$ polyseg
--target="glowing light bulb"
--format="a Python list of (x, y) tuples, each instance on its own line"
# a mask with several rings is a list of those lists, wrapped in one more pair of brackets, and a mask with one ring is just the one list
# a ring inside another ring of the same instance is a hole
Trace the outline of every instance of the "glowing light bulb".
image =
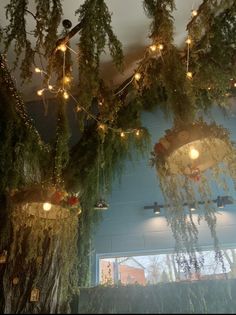
[(208, 87), (208, 90), (211, 90), (211, 87)]
[(100, 124), (99, 127), (100, 129), (105, 130), (105, 125), (104, 124)]
[(35, 69), (36, 74), (37, 73), (41, 73), (41, 69), (37, 67)]
[(192, 16), (193, 17), (198, 15), (198, 14), (197, 10), (192, 10), (191, 14)]
[(191, 44), (191, 42), (192, 42), (190, 38), (189, 37), (186, 41), (187, 44)]
[(57, 49), (63, 52), (65, 52), (67, 50), (67, 46), (64, 44), (62, 44), (58, 46)]
[(194, 148), (191, 148), (189, 153), (189, 157), (194, 160), (195, 158), (196, 160), (199, 156), (199, 151)]
[(123, 132), (122, 131), (120, 135), (123, 139), (125, 137), (125, 133)]
[(163, 50), (164, 49), (164, 45), (163, 44), (159, 44), (158, 46), (159, 50)]
[(191, 73), (193, 72), (187, 72), (186, 75), (188, 79), (192, 79), (193, 74)]
[(234, 87), (236, 87), (236, 81), (234, 84)]
[(154, 44), (150, 46), (149, 49), (153, 52), (155, 52), (157, 50), (157, 46)]
[(82, 110), (80, 106), (77, 106), (76, 109), (77, 112), (80, 112)]
[(63, 82), (66, 84), (70, 82), (71, 80), (72, 79), (68, 76), (66, 76), (63, 78)]
[(69, 98), (69, 94), (65, 91), (63, 93), (63, 97), (64, 99), (68, 99)]
[(43, 91), (45, 90), (42, 89), (40, 90), (38, 90), (37, 93), (38, 96), (42, 96), (43, 95)]
[(134, 76), (136, 81), (139, 81), (141, 78), (141, 74), (137, 72), (137, 74), (136, 72)]
[(136, 130), (135, 134), (137, 135), (135, 136), (139, 136), (140, 134), (140, 130)]
[(51, 90), (53, 89), (53, 86), (52, 85), (48, 85), (48, 89)]
[(45, 211), (49, 211), (51, 209), (52, 205), (51, 203), (47, 202), (46, 201), (43, 205), (43, 210)]

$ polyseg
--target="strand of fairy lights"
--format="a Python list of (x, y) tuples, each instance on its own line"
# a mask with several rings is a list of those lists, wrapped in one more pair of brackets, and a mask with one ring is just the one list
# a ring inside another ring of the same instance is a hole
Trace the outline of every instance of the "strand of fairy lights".
[[(63, 69), (62, 88), (57, 89), (56, 90), (54, 86), (50, 84), (50, 78), (46, 72), (38, 67), (35, 68), (35, 72), (44, 75), (48, 76), (48, 81), (47, 79), (48, 84), (47, 88), (45, 87), (37, 91), (38, 96), (44, 96), (44, 91), (49, 91), (52, 93), (58, 93), (62, 92), (62, 95), (65, 100), (69, 99), (69, 96), (75, 103), (77, 112), (81, 110), (83, 110), (87, 115), (98, 123), (98, 128), (104, 131), (108, 129), (120, 134), (121, 138), (125, 138), (127, 133), (128, 134), (135, 133), (136, 137), (140, 135), (142, 130), (140, 129), (133, 129), (123, 130), (116, 128), (114, 128), (100, 121), (92, 114), (79, 104), (78, 100), (69, 92), (66, 90), (65, 85), (66, 84), (70, 82), (70, 78), (65, 74), (65, 53), (67, 48), (70, 48), (66, 45), (62, 44), (57, 49), (63, 52)], [(134, 74), (134, 76), (122, 90), (126, 88), (133, 80), (135, 77), (137, 80), (137, 75), (136, 73), (136, 78)], [(70, 50), (76, 53), (73, 49)], [(118, 94), (122, 91), (118, 91), (118, 93), (116, 94)], [(141, 78), (141, 74), (140, 76), (139, 80)]]
[[(65, 53), (68, 47), (74, 54), (78, 55), (74, 50), (65, 44), (62, 44), (57, 47), (57, 50), (63, 51), (63, 73), (62, 88), (56, 89), (50, 84), (50, 79), (47, 73), (43, 70), (37, 67), (35, 68), (35, 72), (44, 75), (48, 76), (48, 87), (37, 91), (38, 96), (43, 96), (44, 91), (48, 90), (52, 93), (56, 93), (57, 94), (61, 92), (63, 93), (63, 98), (67, 100), (70, 96), (74, 100), (77, 106), (77, 111), (82, 110), (89, 116), (96, 121), (99, 125), (98, 127), (104, 130), (109, 129), (115, 132), (119, 132), (123, 139), (127, 133), (135, 133), (137, 136), (141, 134), (139, 129), (131, 129), (127, 131), (120, 131), (120, 129), (117, 129), (100, 122), (95, 116), (90, 113), (83, 107), (79, 103), (74, 97), (73, 95), (68, 92), (65, 88), (65, 84), (69, 83), (71, 79), (65, 75)], [(138, 82), (142, 78), (142, 74), (139, 71), (140, 66), (135, 72), (129, 81), (118, 91), (113, 95), (119, 95), (134, 81)], [(191, 37), (190, 39), (189, 35), (186, 41), (187, 47), (186, 75), (187, 79), (192, 79), (193, 73), (189, 71), (190, 51), (190, 46), (192, 42)], [(164, 45), (160, 43), (158, 44), (153, 44), (148, 47), (148, 49), (151, 54), (159, 52), (160, 57), (161, 57), (163, 62), (164, 62), (162, 54), (162, 50), (164, 49)], [(191, 13), (192, 17), (196, 17), (198, 14), (197, 10), (192, 10)], [(235, 83), (234, 86), (235, 88)]]
[[(186, 41), (187, 47), (187, 53), (186, 70), (186, 76), (188, 79), (192, 79), (193, 75), (194, 74), (190, 71), (189, 70), (190, 53), (190, 46), (192, 42), (191, 38), (190, 37), (189, 35)], [(193, 8), (194, 4), (193, 2), (191, 13), (192, 18), (194, 18), (198, 15), (198, 11), (194, 9)]]
[(191, 38), (189, 36), (186, 41), (187, 45), (187, 62), (186, 71), (186, 75), (188, 79), (192, 79), (192, 75), (193, 75), (191, 71), (189, 71), (189, 67), (190, 53), (190, 46), (192, 42)]

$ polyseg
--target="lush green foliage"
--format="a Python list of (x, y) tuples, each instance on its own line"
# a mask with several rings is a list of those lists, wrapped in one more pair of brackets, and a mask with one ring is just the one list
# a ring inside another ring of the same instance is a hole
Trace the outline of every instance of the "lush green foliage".
[(81, 290), (79, 301), (78, 313), (87, 314), (123, 314), (127, 313), (134, 314), (203, 314), (224, 313), (233, 314), (236, 310), (236, 302), (231, 298), (235, 295), (236, 285), (235, 280), (215, 280), (186, 283), (164, 283), (153, 286), (141, 286), (137, 285), (123, 286), (100, 286)]
[[(137, 69), (141, 75), (141, 79), (115, 93), (108, 90), (99, 76), (100, 58), (107, 45), (115, 65), (121, 71), (123, 58), (121, 46), (111, 27), (111, 16), (104, 0), (87, 0), (76, 12), (79, 16), (78, 62), (79, 78), (79, 88), (75, 91), (79, 100), (77, 105), (83, 111), (78, 111), (78, 120), (80, 125), (81, 137), (78, 143), (72, 148), (68, 148), (69, 136), (65, 107), (67, 105), (58, 99), (58, 121), (55, 142), (49, 147), (43, 143), (25, 111), (23, 103), (16, 91), (5, 64), (1, 56), (0, 97), (0, 191), (3, 195), (7, 192), (37, 183), (61, 186), (69, 191), (79, 192), (82, 208), (82, 213), (79, 219), (79, 285), (88, 285), (89, 258), (91, 247), (91, 229), (99, 217), (93, 208), (99, 197), (109, 191), (113, 177), (121, 172), (123, 159), (130, 158), (134, 148), (141, 153), (147, 152), (149, 141), (148, 133), (141, 125), (140, 115), (142, 110), (159, 107), (167, 114), (174, 118), (175, 127), (192, 120), (203, 110), (208, 110), (217, 101), (220, 105), (227, 106), (226, 101), (232, 90), (230, 81), (236, 74), (235, 48), (236, 42), (236, 4), (233, 0), (221, 1), (205, 0), (198, 14), (187, 27), (192, 41), (190, 48), (189, 70), (193, 75), (191, 80), (186, 78), (186, 60), (189, 50), (176, 48), (173, 43), (173, 20), (172, 13), (175, 7), (173, 0), (143, 0), (144, 10), (152, 20), (150, 31), (150, 37), (154, 45), (163, 44), (163, 49), (155, 51), (147, 50)], [(64, 92), (63, 75), (71, 76), (71, 57), (68, 48), (64, 56), (57, 48), (58, 40), (58, 30), (62, 15), (61, 0), (36, 0), (36, 13), (28, 11), (28, 1), (11, 0), (5, 9), (10, 23), (0, 31), (0, 38), (7, 51), (13, 43), (16, 56), (15, 65), (24, 53), (20, 68), (23, 79), (30, 78), (36, 57), (46, 57), (46, 65), (50, 76), (54, 71), (57, 76), (57, 86)], [(177, 229), (184, 230), (182, 242), (187, 234), (191, 238), (196, 238), (197, 232), (195, 225), (186, 225), (185, 215), (179, 210), (180, 227), (176, 222), (176, 217), (171, 213), (169, 220), (178, 244), (180, 244)], [(168, 196), (180, 185), (185, 184), (182, 180), (174, 182), (171, 178), (167, 186), (162, 183), (163, 192)], [(215, 217), (207, 208), (206, 218), (214, 238)], [(31, 16), (35, 22), (35, 27), (31, 35), (27, 29), (25, 15)], [(140, 137), (135, 137), (134, 132), (125, 134), (124, 138), (119, 137), (121, 130), (140, 130)], [(7, 228), (2, 247), (6, 245), (9, 239)], [(32, 47), (30, 36), (35, 36), (36, 46)], [(9, 216), (3, 211), (3, 216), (9, 223)], [(68, 46), (67, 32), (63, 32)], [(72, 262), (74, 257), (72, 252), (69, 258)], [(61, 236), (68, 240), (68, 234)], [(61, 69), (64, 62), (66, 69)], [(185, 189), (192, 189), (187, 184)], [(177, 197), (178, 203), (182, 195)]]

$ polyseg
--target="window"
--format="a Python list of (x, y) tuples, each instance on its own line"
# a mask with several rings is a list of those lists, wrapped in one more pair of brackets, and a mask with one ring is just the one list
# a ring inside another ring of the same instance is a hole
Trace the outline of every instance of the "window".
[(192, 272), (191, 276), (186, 274), (178, 265), (175, 259), (175, 255), (170, 253), (158, 254), (160, 253), (129, 256), (125, 256), (101, 257), (99, 260), (99, 284), (111, 284), (121, 283), (122, 285), (135, 284), (144, 285), (151, 284), (155, 284), (167, 282), (204, 280), (209, 279), (219, 279), (236, 278), (236, 249), (229, 249), (231, 248), (222, 250), (222, 261), (217, 263), (215, 259), (215, 250), (208, 250), (202, 251), (201, 256), (204, 260), (204, 267), (202, 268), (200, 273)]

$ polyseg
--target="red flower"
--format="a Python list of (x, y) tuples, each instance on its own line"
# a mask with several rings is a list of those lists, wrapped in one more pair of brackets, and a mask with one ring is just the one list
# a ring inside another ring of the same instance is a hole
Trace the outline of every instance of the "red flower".
[(64, 194), (64, 193), (60, 191), (56, 191), (52, 196), (51, 199), (52, 203), (57, 204), (58, 204), (63, 200)]
[(192, 179), (195, 181), (199, 181), (201, 177), (200, 176), (200, 172), (199, 168), (194, 168), (196, 169), (192, 169), (192, 171), (190, 177)]
[(75, 196), (72, 196), (67, 199), (67, 203), (71, 206), (74, 206), (78, 204), (79, 203), (79, 199)]

